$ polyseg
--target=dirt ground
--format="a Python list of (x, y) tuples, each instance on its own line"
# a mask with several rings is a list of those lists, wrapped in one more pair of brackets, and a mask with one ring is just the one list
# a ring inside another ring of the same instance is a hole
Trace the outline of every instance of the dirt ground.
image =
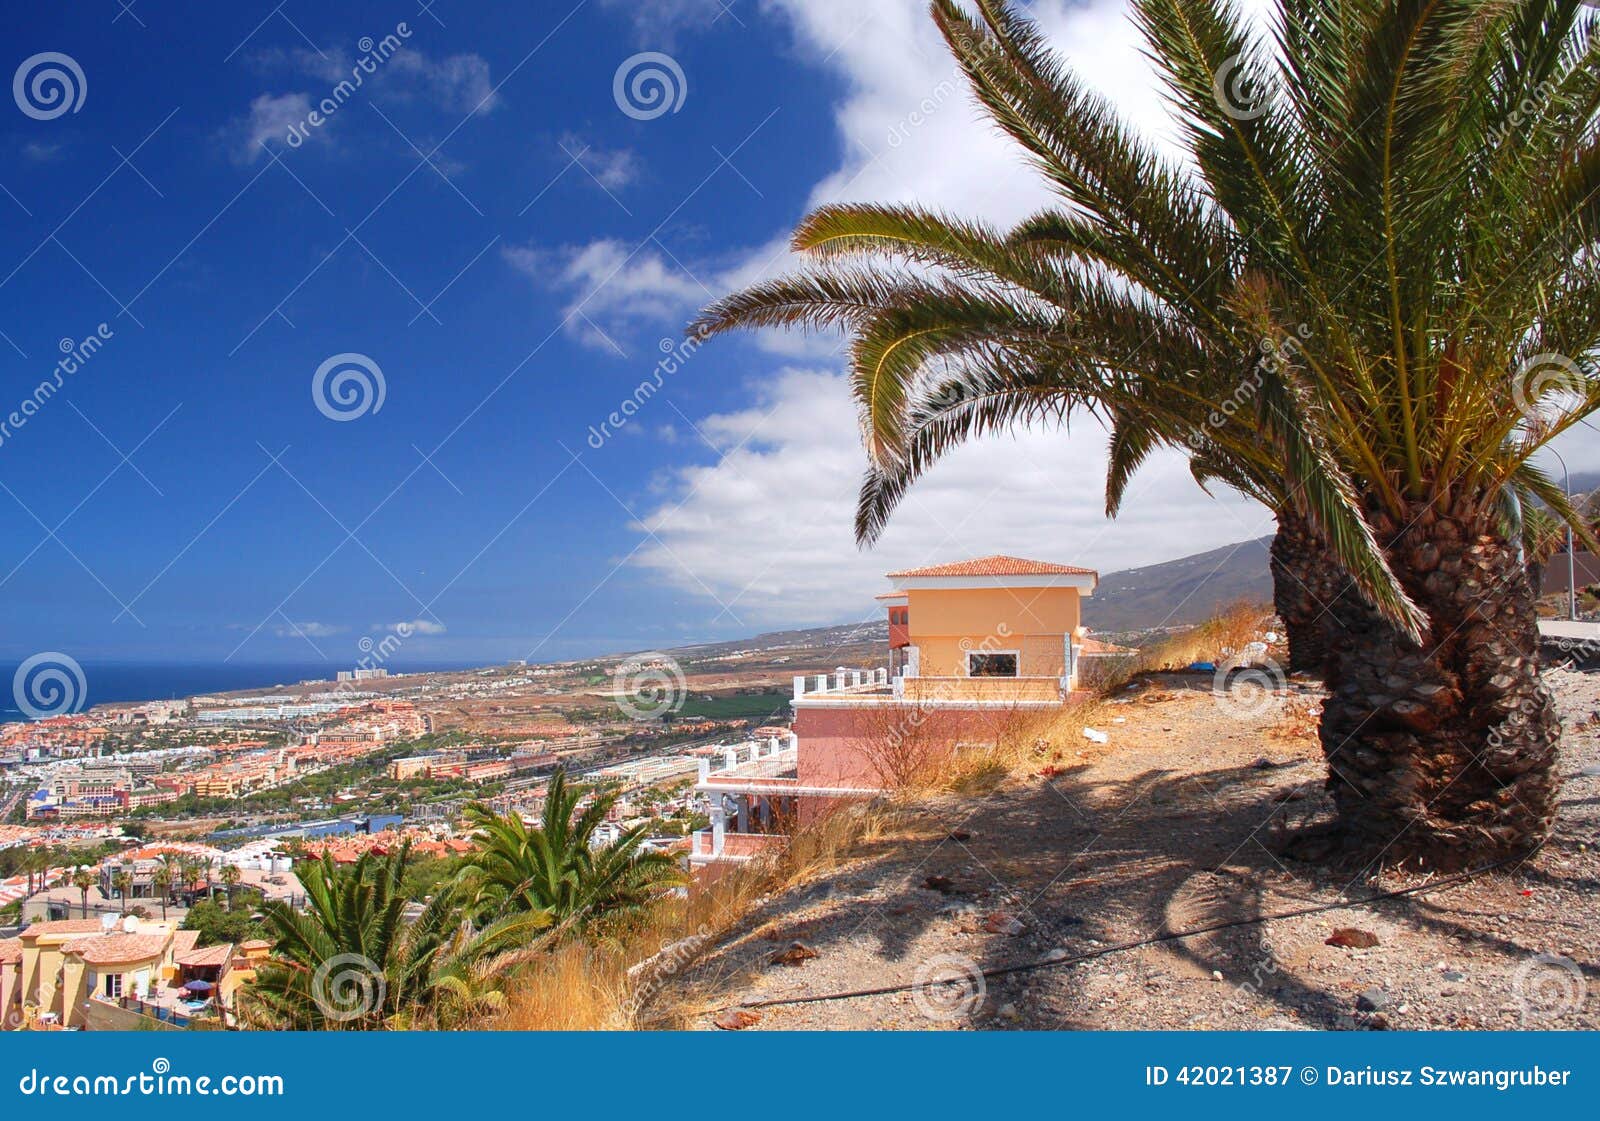
[[(947, 796), (918, 808), (825, 878), (771, 899), (677, 980), (675, 998), (691, 1002), (693, 1025), (771, 1029), (1401, 1029), (1600, 1028), (1600, 674), (1548, 673), (1564, 719), (1562, 820), (1548, 845), (1524, 865), (1436, 891), (1116, 951), (1076, 964), (1049, 964), (1162, 934), (1331, 903), (1445, 878), (1367, 868), (1335, 873), (1281, 856), (1284, 834), (1329, 813), (1313, 722), (1320, 696), (1308, 687), (1215, 695), (1208, 678), (1161, 678), (1113, 705), (1098, 726), (1110, 741), (1068, 748), (1051, 770), (967, 797)], [(757, 1002), (904, 985), (914, 991), (753, 1008), (736, 1017), (729, 1010)], [(771, 960), (798, 941), (797, 965)], [(983, 972), (1033, 964), (1048, 965), (999, 977)]]

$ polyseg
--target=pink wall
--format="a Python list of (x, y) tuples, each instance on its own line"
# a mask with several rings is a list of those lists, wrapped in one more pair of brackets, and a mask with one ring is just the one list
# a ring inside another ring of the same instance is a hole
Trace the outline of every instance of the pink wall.
[(901, 703), (877, 703), (859, 706), (827, 705), (797, 707), (793, 727), (799, 742), (797, 769), (800, 787), (857, 787), (878, 788), (891, 784), (897, 760), (909, 761), (947, 751), (957, 744), (991, 744), (1014, 714), (1004, 708), (976, 709), (926, 708)]

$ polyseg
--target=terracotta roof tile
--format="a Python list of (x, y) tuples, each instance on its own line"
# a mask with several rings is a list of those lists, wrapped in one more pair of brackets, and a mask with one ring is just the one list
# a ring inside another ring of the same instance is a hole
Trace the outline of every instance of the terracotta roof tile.
[(67, 919), (32, 923), (22, 931), (22, 937), (29, 938), (49, 934), (85, 934), (98, 933), (103, 929), (99, 919)]
[(1003, 555), (992, 555), (986, 557), (888, 573), (889, 578), (914, 577), (1043, 575), (1098, 575), (1093, 569), (1032, 560)]
[(16, 937), (11, 939), (0, 940), (0, 964), (11, 964), (20, 962), (22, 957), (22, 941)]
[(221, 944), (175, 954), (174, 959), (178, 965), (192, 968), (227, 965), (232, 959), (235, 947), (231, 944)]
[(170, 941), (170, 933), (162, 932), (147, 934), (109, 934), (76, 939), (65, 946), (63, 951), (81, 957), (87, 964), (98, 965), (138, 962), (161, 956)]

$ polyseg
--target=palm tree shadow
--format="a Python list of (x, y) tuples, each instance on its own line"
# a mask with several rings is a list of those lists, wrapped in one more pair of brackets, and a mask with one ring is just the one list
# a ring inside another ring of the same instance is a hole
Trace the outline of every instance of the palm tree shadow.
[[(764, 902), (742, 927), (746, 933), (716, 949), (696, 972), (732, 1001), (913, 983), (932, 956), (953, 954), (980, 970), (999, 970), (1057, 955), (1068, 959), (1128, 942), (1155, 938), (1154, 944), (1107, 958), (1119, 962), (1138, 955), (1151, 984), (1215, 985), (1188, 1022), (1200, 1027), (1250, 1016), (1332, 1029), (1374, 1023), (1354, 1013), (1353, 994), (1331, 991), (1313, 978), (1309, 961), (1283, 961), (1269, 926), (1251, 920), (1333, 899), (1342, 888), (1362, 893), (1348, 873), (1295, 862), (1279, 852), (1289, 836), (1330, 816), (1317, 763), (1257, 764), (1197, 772), (1149, 770), (1112, 781), (1091, 781), (1082, 767), (1041, 782), (1007, 782), (979, 799), (937, 798), (918, 809), (916, 827), (875, 842), (843, 869)], [(1115, 1027), (1118, 1014), (1086, 1006), (1085, 976), (1079, 969), (1054, 967), (989, 981), (987, 1000), (966, 1011), (962, 1024), (1006, 1027), (992, 1013), (1025, 992), (1022, 1022), (1029, 1027)], [(1440, 907), (1421, 897), (1384, 903), (1387, 915), (1448, 936), (1472, 931), (1463, 915), (1446, 918)], [(792, 970), (769, 960), (792, 941), (802, 942), (819, 956)], [(1333, 911), (1327, 926), (1359, 925), (1362, 912)], [(1509, 939), (1489, 942), (1514, 955), (1537, 951)], [(1193, 938), (1169, 938), (1174, 932), (1221, 927)]]

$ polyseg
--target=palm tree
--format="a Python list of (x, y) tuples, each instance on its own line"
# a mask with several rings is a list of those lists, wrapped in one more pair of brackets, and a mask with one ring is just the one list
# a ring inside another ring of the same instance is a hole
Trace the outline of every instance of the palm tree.
[(171, 854), (166, 852), (152, 874), (152, 884), (159, 894), (162, 917), (165, 921), (167, 914), (167, 909), (174, 877), (172, 864), (168, 860)]
[(580, 807), (587, 791), (569, 785), (564, 771), (557, 771), (550, 781), (539, 828), (530, 828), (516, 812), (500, 816), (481, 803), (470, 806), (467, 814), (476, 827), (479, 846), (455, 881), (474, 918), (481, 922), (526, 912), (548, 912), (560, 932), (589, 930), (601, 925), (612, 927), (638, 915), (667, 890), (685, 882), (677, 861), (668, 853), (644, 850), (646, 826), (629, 827), (611, 844), (595, 845), (595, 834), (620, 796), (616, 790), (595, 794), (587, 807)]
[(113, 875), (111, 880), (113, 888), (121, 900), (125, 902), (129, 897), (133, 884), (133, 876), (129, 866), (125, 865), (119, 867)]
[(224, 864), (220, 872), (219, 877), (224, 885), (228, 908), (232, 909), (234, 901), (234, 890), (241, 880), (242, 875), (238, 866), (231, 864)]
[[(1142, 401), (1162, 442), (1191, 449), (1210, 478), (1244, 477), (1255, 458), (1241, 444), (1241, 427), (1278, 467), (1284, 497), (1359, 593), (1335, 602), (1321, 736), (1340, 824), (1335, 840), (1392, 861), (1415, 857), (1448, 867), (1524, 853), (1547, 833), (1555, 811), (1557, 721), (1538, 674), (1534, 606), (1505, 506), (1516, 488), (1572, 519), (1565, 496), (1531, 460), (1544, 446), (1600, 407), (1600, 302), (1594, 287), (1600, 224), (1600, 150), (1591, 126), (1600, 97), (1600, 40), (1580, 0), (1485, 5), (1467, 0), (1278, 0), (1276, 51), (1263, 51), (1232, 7), (1217, 0), (1133, 0), (1134, 14), (1173, 101), (1197, 173), (1187, 174), (1134, 135), (1002, 0), (977, 0), (977, 16), (938, 0), (933, 15), (987, 114), (1026, 151), (1063, 203), (1006, 232), (905, 207), (827, 207), (804, 222), (795, 241), (816, 263), (800, 275), (760, 285), (712, 306), (695, 326), (702, 333), (743, 325), (843, 326), (852, 334), (852, 376), (871, 464), (891, 477), (915, 460), (915, 421), (929, 397), (956, 389), (969, 410), (1027, 418), (1025, 386), (1050, 371), (1111, 412)], [(1244, 402), (1243, 425), (1196, 424), (1173, 399)], [(1258, 363), (1263, 340), (1282, 360)]]
[(88, 911), (88, 892), (97, 884), (97, 878), (90, 868), (79, 866), (74, 869), (71, 882), (80, 891), (82, 912), (82, 917), (86, 919)]
[(193, 865), (193, 870), (190, 882), (203, 881), (208, 901), (213, 898), (213, 865), (210, 859), (195, 858)]
[(264, 918), (275, 940), (272, 961), (262, 966), (255, 981), (241, 995), (244, 1018), (259, 1025), (300, 1030), (370, 1030), (480, 1012), (498, 1002), (494, 979), (523, 957), (525, 944), (550, 923), (547, 914), (518, 914), (478, 932), (460, 922), (455, 901), (448, 890), (435, 895), (417, 919), (407, 924), (402, 916), (408, 902), (402, 887), (411, 856), (408, 845), (382, 859), (365, 853), (353, 867), (339, 867), (327, 854), (296, 869), (307, 893), (304, 911), (279, 899), (263, 905)]

